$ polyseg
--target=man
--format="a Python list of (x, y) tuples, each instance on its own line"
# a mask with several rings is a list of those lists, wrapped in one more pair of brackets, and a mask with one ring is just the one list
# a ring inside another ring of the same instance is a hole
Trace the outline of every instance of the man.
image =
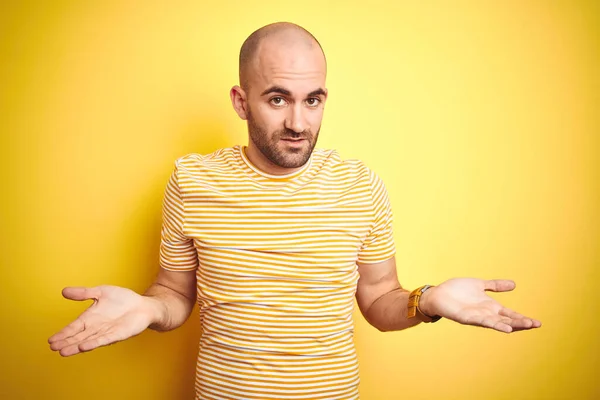
[(196, 386), (197, 399), (358, 399), (358, 368), (353, 342), (352, 311), (355, 297), (365, 319), (381, 331), (400, 330), (443, 317), (464, 324), (486, 327), (505, 332), (541, 327), (541, 323), (505, 308), (484, 293), (488, 290), (499, 292), (513, 290), (514, 281), (455, 278), (433, 287), (425, 285), (411, 292), (402, 288), (396, 274), (391, 209), (384, 183), (359, 160), (341, 160), (336, 151), (315, 149), (327, 96), (325, 56), (317, 40), (303, 28), (289, 23), (275, 23), (257, 30), (244, 42), (240, 54), (240, 86), (232, 87), (230, 94), (234, 110), (248, 123), (249, 145), (222, 149), (208, 155), (191, 154), (178, 159), (166, 189), (161, 233), (160, 270), (155, 283), (142, 295), (121, 287), (65, 288), (62, 295), (73, 300), (95, 299), (94, 304), (65, 329), (48, 339), (51, 347), (65, 357), (127, 339), (149, 328), (161, 331), (175, 329), (187, 320), (197, 299), (203, 328), (197, 365)]

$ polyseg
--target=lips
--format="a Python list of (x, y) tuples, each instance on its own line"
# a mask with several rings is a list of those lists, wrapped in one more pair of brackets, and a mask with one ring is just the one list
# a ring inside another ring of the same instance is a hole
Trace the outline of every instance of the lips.
[(284, 138), (280, 139), (286, 144), (284, 146), (291, 149), (291, 148), (296, 149), (304, 148), (306, 145), (307, 140), (303, 138)]

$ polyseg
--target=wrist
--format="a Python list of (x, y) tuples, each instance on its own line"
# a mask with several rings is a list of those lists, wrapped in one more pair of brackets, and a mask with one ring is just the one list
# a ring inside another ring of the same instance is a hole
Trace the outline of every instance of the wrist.
[(145, 303), (145, 309), (150, 322), (149, 327), (150, 329), (159, 330), (166, 330), (166, 320), (167, 312), (166, 307), (164, 303), (160, 298), (154, 296), (142, 295)]
[(432, 318), (432, 317), (437, 315), (433, 306), (432, 301), (431, 294), (436, 290), (436, 286), (432, 286), (423, 293), (422, 294), (419, 300), (418, 307), (421, 313), (428, 317)]

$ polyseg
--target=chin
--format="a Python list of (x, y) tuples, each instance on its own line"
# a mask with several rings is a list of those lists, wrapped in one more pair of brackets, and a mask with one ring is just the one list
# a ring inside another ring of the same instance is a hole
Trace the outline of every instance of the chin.
[(297, 153), (293, 153), (296, 157), (286, 157), (284, 163), (285, 165), (281, 167), (288, 168), (298, 168), (306, 164), (307, 163), (310, 156), (306, 157), (302, 154)]

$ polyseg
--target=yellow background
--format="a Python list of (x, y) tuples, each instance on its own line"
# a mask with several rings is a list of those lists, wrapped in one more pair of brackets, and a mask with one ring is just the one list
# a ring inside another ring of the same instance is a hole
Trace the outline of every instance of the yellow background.
[(555, 1), (477, 1), (382, 2), (374, 1), (261, 2), (154, 2), (94, 1), (3, 2), (0, 8), (0, 182), (1, 344), (0, 399), (191, 399), (199, 327), (196, 312), (183, 328), (168, 333), (146, 332), (132, 340), (66, 359), (50, 351), (45, 340), (77, 316), (88, 304), (64, 300), (59, 293), (64, 286), (112, 284), (143, 291), (157, 273), (161, 197), (175, 158), (247, 142), (246, 126), (232, 111), (227, 90), (237, 82), (237, 56), (243, 40), (256, 28), (283, 19), (303, 25), (319, 39), (328, 57), (330, 93), (318, 147), (338, 149), (344, 158), (360, 158), (381, 175), (389, 190), (395, 214), (398, 274), (407, 289), (460, 276), (515, 279), (516, 291), (491, 295), (510, 307), (543, 321), (542, 329), (508, 335), (444, 321), (399, 332), (381, 333), (368, 325), (356, 311), (356, 344), (361, 362), (361, 399), (600, 399), (599, 372), (600, 162), (600, 8), (597, 2)]

